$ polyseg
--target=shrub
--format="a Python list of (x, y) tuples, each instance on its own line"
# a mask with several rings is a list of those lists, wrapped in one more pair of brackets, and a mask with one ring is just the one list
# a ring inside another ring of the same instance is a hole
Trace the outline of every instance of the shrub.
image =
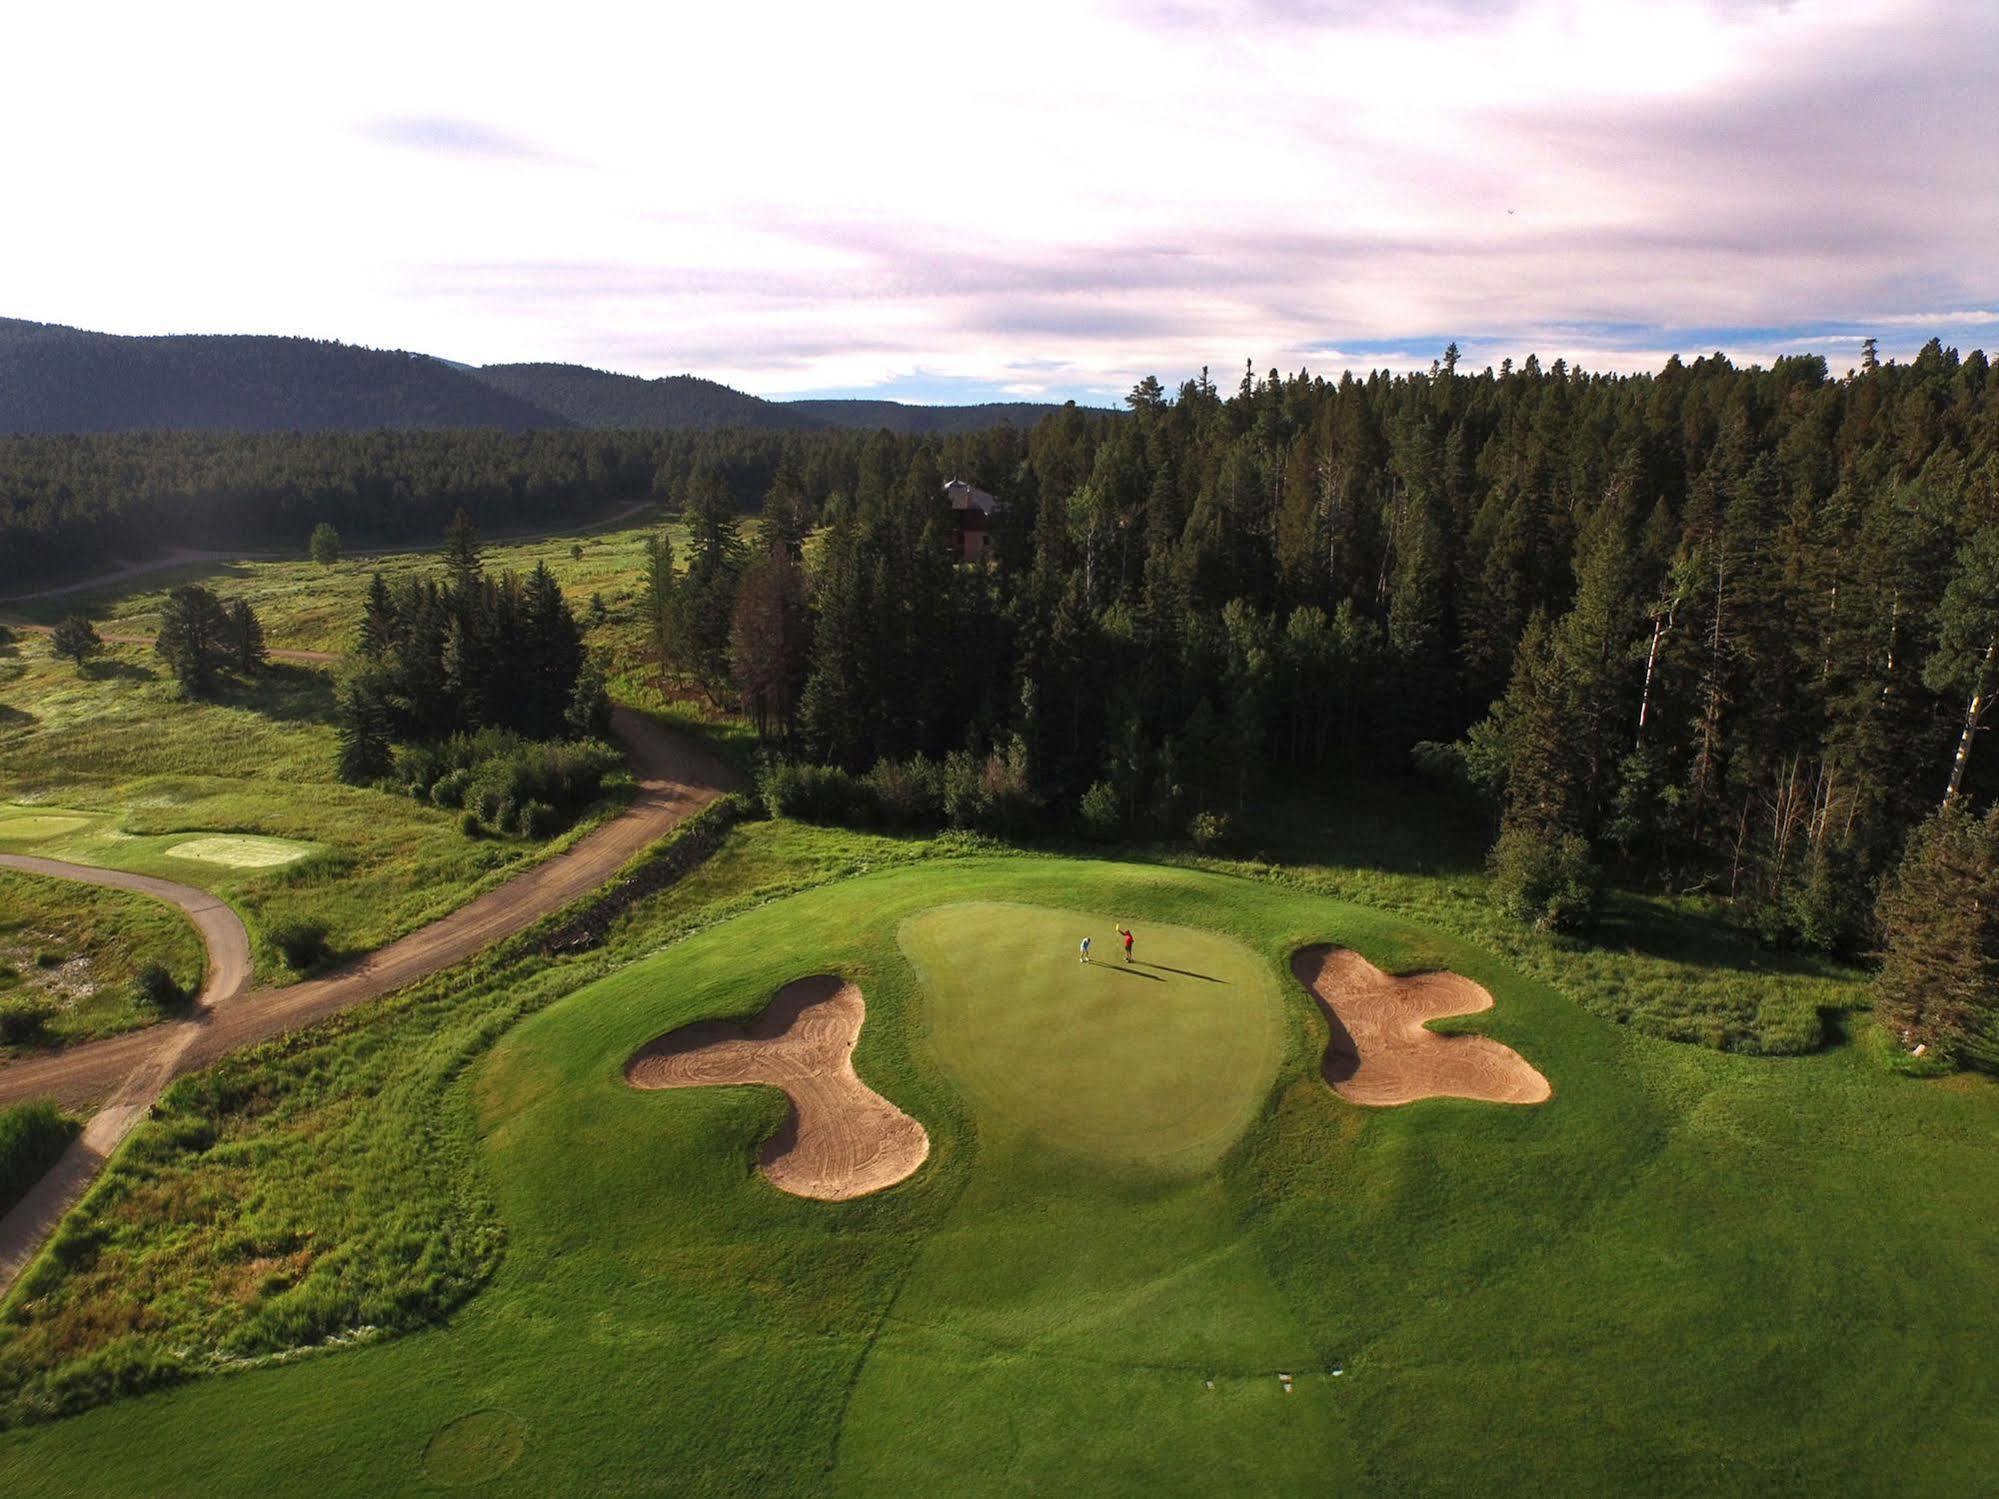
[(303, 972), (329, 956), (328, 929), (324, 922), (310, 919), (300, 919), (280, 923), (268, 932), (269, 943), (279, 954), (287, 966), (295, 972)]
[(471, 771), (463, 767), (453, 769), (438, 777), (430, 787), (429, 796), (433, 804), (441, 808), (456, 809), (463, 806), (471, 778)]
[(36, 1043), (43, 1038), (53, 1009), (47, 1000), (39, 996), (18, 995), (0, 1001), (0, 1044), (21, 1045)]
[(1543, 834), (1510, 826), (1503, 830), (1490, 855), (1495, 891), (1506, 913), (1543, 929), (1569, 932), (1588, 926), (1594, 918), (1602, 892), (1602, 875), (1592, 858), (1587, 840), (1575, 833)]
[(899, 762), (886, 758), (880, 759), (864, 779), (863, 786), (874, 814), (884, 825), (895, 828), (935, 827), (943, 815), (942, 777), (937, 764), (920, 756)]
[(401, 747), (395, 752), (393, 778), (407, 789), (412, 798), (421, 800), (430, 797), (435, 783), (445, 771), (444, 759), (436, 748), (424, 744)]
[(538, 840), (552, 836), (562, 826), (562, 818), (553, 806), (539, 799), (530, 799), (520, 803), (515, 812), (513, 831), (520, 836)]
[(777, 759), (767, 762), (759, 775), (759, 791), (771, 816), (828, 824), (848, 823), (862, 807), (864, 793), (861, 786), (843, 769)]
[(1195, 814), (1189, 823), (1188, 834), (1195, 847), (1203, 851), (1213, 850), (1226, 840), (1229, 829), (1229, 818), (1227, 814), (1210, 811), (1202, 811)]
[(1098, 780), (1091, 785), (1080, 800), (1079, 809), (1084, 835), (1095, 841), (1110, 842), (1115, 840), (1122, 825), (1122, 810), (1116, 790), (1108, 781)]
[(52, 1101), (44, 1099), (25, 1102), (0, 1111), (0, 1214), (4, 1214), (39, 1180), (61, 1155), (78, 1131), (79, 1123), (63, 1114)]
[(135, 996), (140, 1003), (162, 1012), (176, 1008), (185, 1003), (190, 997), (165, 966), (157, 963), (151, 963), (142, 968), (135, 979)]
[(460, 821), (460, 831), (469, 838), (478, 838), (484, 830), (476, 811), (468, 809), (461, 814)]

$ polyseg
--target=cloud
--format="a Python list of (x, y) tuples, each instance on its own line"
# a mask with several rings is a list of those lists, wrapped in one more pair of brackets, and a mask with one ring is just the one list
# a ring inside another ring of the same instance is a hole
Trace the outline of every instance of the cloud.
[(520, 162), (548, 162), (556, 159), (539, 148), (508, 133), (475, 120), (437, 115), (404, 115), (371, 120), (360, 127), (360, 134), (373, 142), (403, 150), (462, 158)]
[[(1172, 384), (1199, 369), (1425, 366), (1453, 338), (1471, 365), (1529, 353), (1624, 369), (1720, 347), (1734, 357), (1845, 347), (1874, 330), (1887, 352), (1988, 337), (1999, 298), (1999, 187), (1984, 132), (1999, 14), (1980, 0), (1662, 0), (1643, 6), (1576, 0), (1434, 0), (1408, 7), (1349, 0), (1018, 0), (1002, 12), (896, 0), (627, 14), (608, 0), (578, 0), (562, 29), (467, 33), (443, 14), (353, 0), (353, 24), (331, 35), (283, 18), (320, 66), (279, 76), (143, 18), (131, 54), (103, 58), (105, 117), (77, 112), (55, 76), (24, 75), (0, 100), (0, 130), (36, 145), (11, 160), (18, 194), (71, 205), (49, 233), (0, 240), (9, 312), (118, 331), (285, 329), (484, 361), (562, 359), (656, 375), (691, 370), (760, 391), (976, 388), (1116, 396), (1147, 372)], [(23, 50), (63, 56), (84, 45), (84, 24), (42, 6), (24, 19)], [(122, 252), (134, 220), (155, 226), (145, 258)], [(367, 79), (367, 123), (355, 126), (354, 79)], [(371, 41), (393, 22), (400, 43), (387, 53)]]

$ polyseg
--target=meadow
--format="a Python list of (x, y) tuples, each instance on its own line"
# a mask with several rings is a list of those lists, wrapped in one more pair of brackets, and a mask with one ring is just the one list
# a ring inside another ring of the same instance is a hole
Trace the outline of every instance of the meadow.
[[(15, 1400), (86, 1399), (172, 1374), (143, 1360), (193, 1350), (180, 1374), (261, 1363), (0, 1436), (0, 1480), (10, 1493), (389, 1492), (482, 1479), (493, 1492), (1280, 1491), (1970, 1492), (1999, 1436), (1986, 1371), (1998, 1327), (1999, 1088), (1978, 1077), (1921, 1082), (1892, 1076), (1865, 1021), (1816, 1055), (1772, 1060), (1671, 1043), (1590, 1012), (1512, 963), (1436, 927), (1304, 889), (1296, 869), (1247, 877), (1153, 864), (988, 854), (972, 840), (903, 841), (764, 822), (739, 828), (697, 873), (627, 916), (600, 953), (544, 960), (525, 942), (311, 1034), (231, 1060), (172, 1091), (9, 1307), (0, 1369)], [(753, 1016), (788, 979), (834, 970), (858, 981), (868, 1002), (856, 1067), (930, 1132), (931, 1160), (888, 1193), (836, 1206), (784, 1196), (754, 1172), (755, 1146), (785, 1112), (766, 1089), (631, 1090), (620, 1070), (635, 1047), (696, 1018)], [(1343, 1104), (1317, 1075), (1325, 1028), (1282, 965), (1306, 941), (1346, 942), (1389, 969), (1447, 966), (1488, 986), (1498, 1007), (1447, 1026), (1493, 1034), (1548, 1074), (1554, 1099), (1526, 1109), (1441, 1100), (1376, 1111)], [(1072, 927), (1129, 917), (1164, 981), (1079, 968)], [(1190, 1151), (1136, 1154), (1101, 1124), (1147, 1110), (1206, 1119)], [(1209, 1021), (1219, 1012), (1264, 1042), (1221, 1066)], [(1147, 993), (1171, 981), (1185, 1020), (1147, 1026)], [(98, 1356), (66, 1386), (56, 1371), (93, 1336)], [(146, 1266), (157, 1265), (160, 1325), (147, 1325)]]
[[(301, 923), (325, 927), (325, 962), (373, 949), (450, 911), (537, 858), (566, 846), (618, 803), (622, 785), (562, 836), (545, 843), (465, 836), (456, 813), (376, 789), (343, 785), (334, 774), (333, 668), (275, 661), (250, 679), (227, 683), (215, 701), (184, 701), (147, 646), (114, 644), (82, 671), (50, 657), (45, 641), (24, 633), (0, 645), (0, 849), (162, 876), (213, 891), (236, 907), (257, 943), (260, 981), (283, 983), (294, 976), (267, 938), (276, 929)], [(283, 560), (193, 564), (105, 590), (7, 606), (6, 614), (33, 622), (84, 610), (104, 635), (151, 635), (167, 588), (200, 581), (226, 599), (249, 599), (274, 650), (340, 651), (349, 644), (373, 572), (396, 578), (435, 571), (434, 553), (404, 552), (348, 559), (331, 566)], [(547, 560), (585, 620), (589, 642), (616, 663), (636, 652), (635, 587), (648, 530), (629, 527), (493, 544), (485, 554), (488, 568), (525, 570)], [(147, 1018), (135, 1013), (83, 1024), (74, 1036)], [(618, 603), (593, 619), (588, 600), (600, 591)]]
[[(136, 982), (142, 970), (154, 964), (164, 968), (181, 991), (191, 997), (200, 987), (207, 960), (197, 932), (177, 909), (132, 893), (0, 870), (0, 1059), (23, 1043), (74, 1042), (152, 1023), (160, 1012), (139, 997)], [(13, 847), (8, 820), (0, 814), (0, 849)], [(20, 1035), (7, 1022), (10, 1015), (34, 1016), (31, 1030), (19, 1021)]]

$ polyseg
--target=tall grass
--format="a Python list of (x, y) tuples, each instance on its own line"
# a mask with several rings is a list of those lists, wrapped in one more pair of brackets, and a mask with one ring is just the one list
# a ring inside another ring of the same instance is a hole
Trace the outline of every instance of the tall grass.
[(0, 1110), (0, 1216), (10, 1210), (59, 1158), (80, 1130), (79, 1122), (63, 1114), (51, 1100), (32, 1100)]

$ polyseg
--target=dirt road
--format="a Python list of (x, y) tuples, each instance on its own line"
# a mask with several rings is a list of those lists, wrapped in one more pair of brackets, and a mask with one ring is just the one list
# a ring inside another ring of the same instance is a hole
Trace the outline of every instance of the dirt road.
[[(425, 927), (323, 978), (282, 989), (248, 989), (248, 942), (241, 943), (242, 976), (230, 992), (212, 982), (192, 1018), (0, 1066), (0, 1106), (47, 1096), (72, 1109), (99, 1106), (84, 1135), (43, 1183), (0, 1222), (0, 1292), (4, 1290), (119, 1141), (173, 1079), (237, 1049), (301, 1027), (383, 995), (466, 958), (595, 889), (635, 855), (735, 784), (729, 768), (691, 742), (632, 710), (617, 709), (612, 724), (639, 781), (638, 795), (626, 810), (564, 851)], [(188, 887), (51, 861), (7, 859), (1, 863), (136, 889), (185, 903), (152, 887), (181, 891)], [(229, 976), (231, 961), (211, 944), (211, 973)]]

